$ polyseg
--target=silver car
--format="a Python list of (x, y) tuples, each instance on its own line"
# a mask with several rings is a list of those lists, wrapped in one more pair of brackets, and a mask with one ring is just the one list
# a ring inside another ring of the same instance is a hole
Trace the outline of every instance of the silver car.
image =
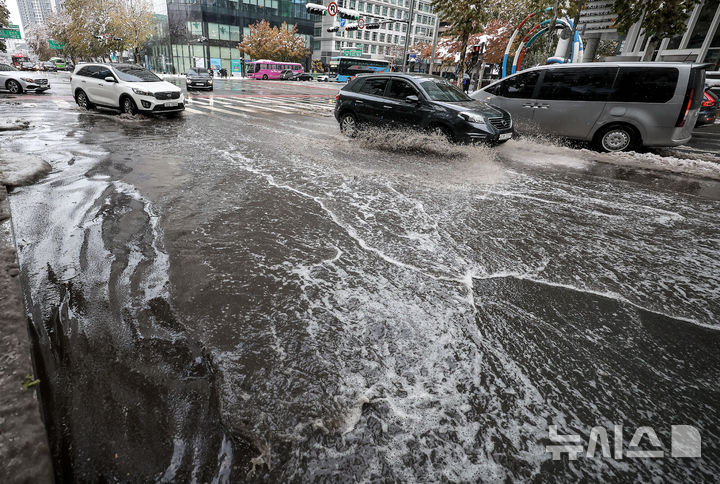
[(676, 146), (689, 142), (701, 104), (705, 77), (705, 66), (696, 64), (642, 62), (550, 65), (527, 69), (501, 80), (473, 93), (472, 97), (486, 101), (511, 112), (518, 132), (540, 132), (562, 137), (589, 141), (598, 149), (604, 151), (629, 151), (642, 146)]
[(50, 84), (47, 78), (34, 72), (19, 71), (7, 64), (0, 64), (0, 89), (4, 89), (9, 91), (14, 94), (19, 94), (25, 91), (30, 91), (41, 92), (50, 89)]

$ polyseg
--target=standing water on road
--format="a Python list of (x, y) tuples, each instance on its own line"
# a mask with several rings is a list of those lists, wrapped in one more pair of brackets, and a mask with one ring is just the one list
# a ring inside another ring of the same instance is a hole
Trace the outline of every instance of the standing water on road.
[[(453, 147), (427, 137), (412, 144), (343, 138), (330, 119), (281, 123), (253, 118), (231, 124), (220, 115), (157, 121), (69, 111), (33, 121), (35, 132), (13, 136), (7, 150), (41, 152), (54, 170), (42, 183), (13, 191), (10, 201), (28, 305), (44, 375), (43, 394), (59, 475), (67, 480), (210, 481), (267, 481), (352, 480), (372, 481), (629, 480), (707, 481), (720, 472), (719, 390), (720, 372), (720, 236), (720, 184), (711, 180), (637, 171), (570, 155), (562, 149), (512, 141), (496, 149)], [(550, 425), (587, 443), (592, 427), (606, 427), (612, 446), (614, 426), (622, 424), (625, 449), (639, 426), (655, 429), (666, 459), (584, 457), (554, 461), (548, 450)], [(671, 425), (694, 425), (703, 437), (702, 459), (669, 458)]]

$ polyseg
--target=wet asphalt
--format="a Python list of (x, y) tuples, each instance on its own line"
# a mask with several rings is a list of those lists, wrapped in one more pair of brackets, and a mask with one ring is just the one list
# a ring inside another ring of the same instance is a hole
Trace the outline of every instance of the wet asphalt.
[[(53, 173), (33, 186), (15, 189), (9, 197), (56, 470), (61, 481), (441, 481), (710, 481), (720, 472), (720, 362), (719, 183), (677, 163), (673, 173), (639, 168), (632, 158), (610, 157), (534, 139), (513, 140), (498, 148), (452, 146), (431, 137), (409, 133), (371, 132), (351, 141), (340, 134), (330, 110), (338, 87), (316, 83), (218, 81), (215, 93), (195, 93), (181, 118), (129, 118), (109, 112), (84, 112), (74, 105), (61, 73), (51, 94), (13, 98), (0, 93), (0, 113), (31, 120), (31, 131), (2, 136), (3, 152), (32, 152), (52, 163)], [(638, 427), (652, 427), (661, 444), (641, 440), (640, 449), (663, 451), (663, 458), (586, 457), (591, 428), (606, 427), (611, 446), (619, 425), (625, 454)], [(703, 439), (700, 459), (671, 456), (671, 425), (694, 425)], [(556, 425), (560, 434), (579, 434), (583, 451), (575, 460), (551, 460), (549, 426)]]

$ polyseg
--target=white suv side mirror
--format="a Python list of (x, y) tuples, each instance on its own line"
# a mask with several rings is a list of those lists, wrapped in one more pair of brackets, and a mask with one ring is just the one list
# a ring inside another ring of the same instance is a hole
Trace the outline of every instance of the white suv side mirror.
[(115, 78), (111, 76), (107, 76), (104, 80), (107, 82), (116, 82)]

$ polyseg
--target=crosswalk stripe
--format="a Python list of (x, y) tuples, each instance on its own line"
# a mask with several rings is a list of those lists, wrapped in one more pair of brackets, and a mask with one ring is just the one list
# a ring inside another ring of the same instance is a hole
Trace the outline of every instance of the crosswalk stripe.
[(228, 96), (194, 97), (188, 96), (187, 101), (188, 110), (193, 113), (200, 114), (207, 114), (215, 112), (238, 116), (273, 113), (284, 114), (295, 114), (303, 112), (331, 111), (334, 107), (334, 103), (329, 103), (327, 98), (298, 99), (297, 96)]
[(209, 107), (209, 113), (205, 112), (202, 113), (205, 114), (211, 114), (217, 112), (217, 113), (228, 114), (230, 115), (243, 117), (248, 116), (249, 113), (244, 112), (232, 111), (226, 109), (215, 107)]
[[(289, 114), (295, 112), (295, 110), (291, 108), (287, 110), (272, 107), (268, 107), (264, 105), (258, 105), (254, 103), (246, 103), (246, 101), (240, 100), (235, 100), (235, 99), (231, 101), (227, 99), (221, 100), (216, 99), (215, 102), (219, 104), (231, 107), (235, 109), (243, 110), (253, 112), (257, 112), (257, 110), (275, 112), (285, 114)], [(251, 105), (255, 109), (244, 107), (247, 105)], [(238, 103), (242, 104), (242, 106), (238, 106)]]

